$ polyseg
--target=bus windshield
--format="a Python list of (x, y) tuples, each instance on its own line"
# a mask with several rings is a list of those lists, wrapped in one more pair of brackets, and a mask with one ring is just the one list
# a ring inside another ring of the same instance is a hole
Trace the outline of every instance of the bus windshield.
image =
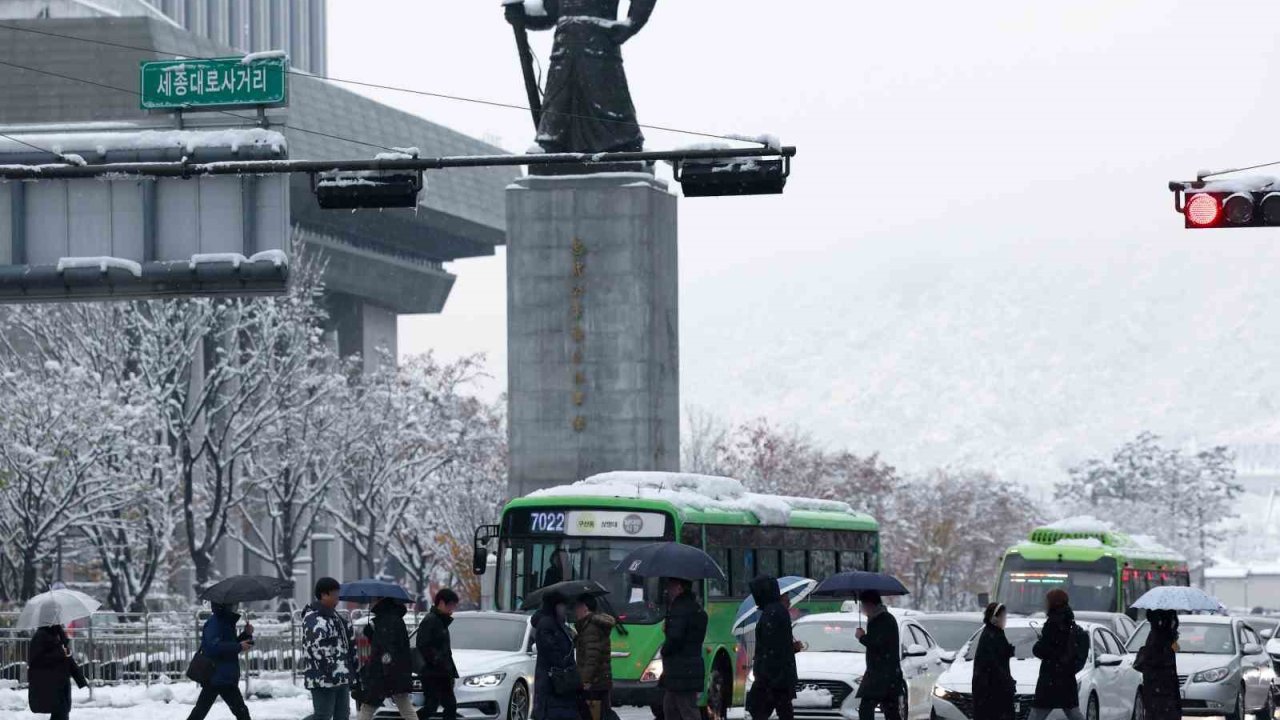
[(1061, 589), (1068, 593), (1072, 607), (1078, 611), (1120, 612), (1115, 559), (1105, 558), (1092, 562), (1050, 561), (1030, 561), (1015, 553), (1007, 556), (999, 580), (996, 600), (1006, 605), (1010, 613), (1029, 615), (1045, 610), (1045, 595), (1052, 590)]
[(604, 599), (622, 621), (631, 624), (651, 624), (660, 621), (664, 613), (658, 578), (645, 579), (615, 571), (615, 567), (630, 551), (654, 541), (601, 537), (584, 538), (566, 537), (510, 537), (502, 539), (499, 552), (497, 604), (499, 610), (518, 611), (524, 596), (536, 589), (565, 580), (590, 579), (598, 581), (610, 591)]

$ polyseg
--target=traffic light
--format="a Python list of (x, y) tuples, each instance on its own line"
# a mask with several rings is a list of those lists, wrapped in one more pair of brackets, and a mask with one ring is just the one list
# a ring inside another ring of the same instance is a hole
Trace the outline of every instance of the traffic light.
[[(1198, 190), (1180, 183), (1171, 186), (1175, 193), (1175, 208), (1183, 215), (1186, 229), (1200, 229), (1280, 226), (1280, 191), (1220, 190), (1207, 187)], [(1185, 192), (1185, 202), (1181, 200)]]
[(686, 197), (704, 197), (781, 194), (785, 187), (790, 171), (790, 158), (769, 159), (752, 157), (703, 160), (688, 160), (676, 162), (674, 177), (679, 182)]

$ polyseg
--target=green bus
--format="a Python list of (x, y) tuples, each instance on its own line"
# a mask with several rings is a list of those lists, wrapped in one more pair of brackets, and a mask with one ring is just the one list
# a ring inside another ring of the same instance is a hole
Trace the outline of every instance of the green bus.
[[(742, 703), (749, 660), (746, 650), (730, 632), (740, 602), (749, 595), (748, 582), (759, 574), (803, 576), (819, 580), (839, 571), (880, 568), (879, 524), (870, 516), (853, 511), (846, 503), (747, 493), (737, 480), (672, 473), (614, 472), (514, 499), (503, 508), (499, 524), (476, 529), (476, 572), (486, 568), (488, 542), (497, 539), (495, 606), (499, 611), (517, 611), (526, 592), (565, 579), (593, 578), (610, 589), (608, 600), (626, 628), (613, 636), (614, 705), (651, 706), (659, 717), (663, 600), (658, 578), (643, 579), (614, 571), (620, 560), (635, 548), (652, 542), (677, 541), (704, 549), (725, 569), (728, 581), (705, 581), (696, 589), (710, 617), (706, 641), (707, 684), (701, 700), (708, 718), (724, 718), (728, 707)], [(804, 602), (799, 612), (825, 612), (839, 609), (838, 601)]]
[(1065, 521), (1033, 530), (1028, 540), (1009, 549), (1005, 554), (997, 580), (996, 600), (1006, 605), (1010, 613), (1029, 615), (1043, 611), (1045, 594), (1051, 590), (1061, 589), (1068, 592), (1073, 610), (1122, 613), (1129, 612), (1130, 605), (1154, 586), (1190, 584), (1189, 567), (1184, 557), (1151, 541), (1118, 533), (1102, 523)]

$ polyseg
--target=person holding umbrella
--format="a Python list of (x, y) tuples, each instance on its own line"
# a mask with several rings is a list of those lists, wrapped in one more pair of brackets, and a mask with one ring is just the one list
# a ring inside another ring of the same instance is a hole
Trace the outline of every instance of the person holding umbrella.
[(419, 720), (411, 700), (413, 667), (410, 641), (404, 619), (406, 607), (403, 601), (389, 597), (375, 598), (371, 610), (372, 617), (362, 633), (370, 642), (369, 662), (362, 670), (362, 694), (358, 715), (358, 720), (371, 720), (377, 709), (386, 699), (391, 699), (404, 720)]
[(237, 634), (236, 627), (240, 617), (232, 603), (213, 602), (212, 614), (204, 624), (201, 635), (200, 652), (213, 663), (212, 673), (208, 682), (203, 685), (188, 720), (204, 720), (216, 700), (221, 697), (237, 720), (250, 720), (250, 714), (238, 685), (240, 675), (239, 654), (249, 651), (253, 645), (253, 625), (247, 621), (243, 631)]
[(566, 626), (567, 606), (565, 598), (557, 593), (547, 593), (542, 596), (541, 608), (531, 618), (537, 650), (532, 720), (580, 720), (581, 681), (576, 663), (573, 641)]
[(81, 592), (59, 588), (31, 597), (24, 606), (15, 625), (16, 629), (35, 629), (28, 650), (28, 704), (33, 713), (51, 714), (51, 720), (67, 720), (71, 709), (71, 680), (82, 688), (88, 686), (84, 675), (71, 654), (69, 639), (63, 626), (67, 623), (88, 617), (101, 606), (97, 600)]
[(1004, 630), (1007, 619), (1007, 610), (1002, 603), (990, 603), (985, 610), (982, 630), (978, 640), (974, 658), (973, 685), (974, 717), (992, 720), (1013, 720), (1015, 713), (1016, 684), (1012, 676), (1010, 663), (1015, 654), (1015, 649), (1008, 641)]
[(705, 685), (705, 668), (702, 656), (708, 620), (707, 614), (697, 601), (691, 581), (678, 578), (668, 578), (666, 582), (668, 610), (664, 626), (665, 639), (662, 646), (663, 672), (659, 680), (659, 686), (662, 691), (664, 720), (700, 720), (698, 697)]
[(905, 686), (901, 668), (899, 631), (897, 622), (884, 604), (880, 593), (874, 590), (865, 590), (859, 593), (862, 612), (868, 620), (866, 629), (858, 628), (854, 634), (866, 648), (866, 669), (856, 695), (860, 699), (859, 720), (874, 720), (876, 708), (880, 708), (886, 720), (901, 720), (898, 700)]
[(1146, 642), (1137, 654), (1133, 667), (1142, 674), (1142, 698), (1146, 716), (1150, 720), (1177, 720), (1183, 716), (1180, 701), (1180, 686), (1176, 665), (1178, 615), (1174, 610), (1150, 610), (1147, 615), (1150, 631)]
[(759, 576), (750, 582), (750, 590), (760, 614), (756, 630), (756, 645), (752, 668), (756, 679), (747, 697), (747, 711), (754, 720), (768, 720), (775, 712), (780, 720), (792, 720), (794, 713), (795, 686), (797, 681), (796, 654), (802, 646), (794, 640), (788, 602), (781, 593), (778, 580), (771, 576)]

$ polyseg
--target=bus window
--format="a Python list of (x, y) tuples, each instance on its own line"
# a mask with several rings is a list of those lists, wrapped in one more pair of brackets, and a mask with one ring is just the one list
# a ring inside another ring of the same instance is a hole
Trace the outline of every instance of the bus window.
[(834, 550), (814, 550), (810, 552), (810, 578), (820, 581), (836, 572), (836, 554)]
[(1119, 585), (1120, 575), (1113, 559), (1106, 558), (1093, 562), (1027, 560), (1020, 555), (1012, 554), (1007, 556), (999, 579), (996, 600), (1003, 603), (1011, 613), (1032, 614), (1044, 610), (1045, 594), (1054, 589), (1064, 589), (1070, 596), (1073, 609), (1078, 611), (1119, 612), (1118, 606), (1125, 594)]
[[(712, 557), (719, 567), (725, 570), (727, 576), (731, 567), (730, 560), (730, 552), (728, 548), (721, 546), (713, 546), (706, 549), (708, 554)], [(729, 588), (727, 581), (717, 580), (709, 580), (707, 587), (708, 597), (724, 597), (728, 594)]]
[(703, 525), (686, 524), (682, 529), (681, 534), (681, 543), (700, 548), (703, 548)]
[(766, 575), (774, 577), (779, 577), (779, 551), (771, 549), (762, 549), (756, 551), (756, 575)]
[(788, 576), (807, 577), (807, 572), (805, 558), (805, 550), (786, 550), (782, 552), (782, 563), (781, 576)]
[(747, 548), (732, 548), (730, 552), (731, 557), (730, 568), (731, 597), (746, 597), (750, 594), (749, 589), (750, 580), (755, 577), (755, 551)]
[(871, 568), (865, 567), (866, 559), (866, 554), (859, 551), (841, 551), (838, 556), (839, 564), (839, 572), (847, 572), (857, 570), (871, 570)]

